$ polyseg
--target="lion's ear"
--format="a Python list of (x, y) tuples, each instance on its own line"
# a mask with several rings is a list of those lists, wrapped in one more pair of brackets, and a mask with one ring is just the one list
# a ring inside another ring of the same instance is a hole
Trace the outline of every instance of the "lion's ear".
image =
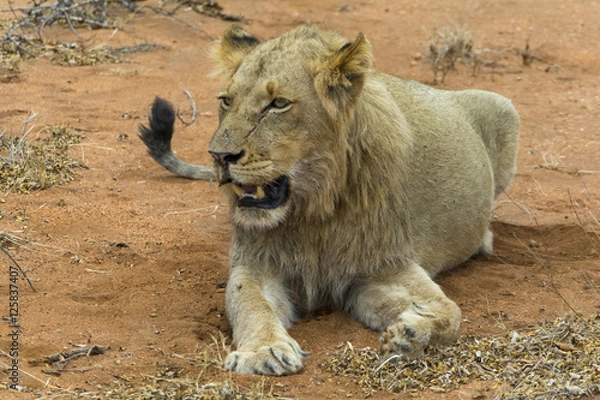
[(342, 86), (348, 89), (354, 84), (357, 79), (361, 79), (366, 71), (371, 67), (371, 60), (372, 56), (371, 47), (364, 35), (360, 33), (354, 42), (345, 44), (339, 51), (335, 53), (330, 61), (329, 65), (326, 65), (326, 83), (331, 87)]
[(370, 44), (361, 32), (354, 42), (348, 43), (342, 47), (325, 60), (321, 61), (316, 70), (315, 84), (317, 91), (321, 96), (325, 96), (327, 101), (333, 101), (338, 109), (348, 102), (354, 99), (362, 89), (366, 72), (372, 67), (372, 52)]
[(219, 63), (218, 74), (228, 78), (232, 76), (238, 69), (246, 55), (260, 43), (258, 39), (250, 34), (240, 26), (234, 25), (228, 29), (217, 43), (212, 52), (213, 57)]

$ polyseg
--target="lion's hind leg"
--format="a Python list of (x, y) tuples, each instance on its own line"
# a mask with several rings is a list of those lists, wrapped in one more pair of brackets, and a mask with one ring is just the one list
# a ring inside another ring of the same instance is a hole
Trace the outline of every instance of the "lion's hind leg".
[(372, 329), (382, 331), (381, 342), (381, 352), (384, 359), (394, 356), (410, 359), (418, 358), (427, 346), (433, 344), (449, 344), (456, 339), (460, 325), (461, 313), (457, 305), (445, 295), (439, 287), (420, 266), (414, 264), (391, 276), (373, 278), (358, 286), (352, 297), (348, 311)]

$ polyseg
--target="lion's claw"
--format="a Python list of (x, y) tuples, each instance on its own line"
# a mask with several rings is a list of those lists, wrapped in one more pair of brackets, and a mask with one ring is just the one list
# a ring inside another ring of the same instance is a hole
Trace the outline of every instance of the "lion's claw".
[(243, 374), (255, 374), (281, 376), (282, 375), (289, 375), (298, 372), (303, 366), (302, 359), (308, 355), (300, 347), (295, 341), (293, 342), (284, 343), (261, 347), (256, 351), (235, 351), (230, 353), (226, 358), (224, 364), (224, 369)]
[(420, 357), (423, 353), (425, 348), (429, 342), (430, 334), (427, 330), (419, 332), (413, 327), (402, 321), (400, 321), (387, 327), (385, 331), (380, 338), (382, 359), (386, 360), (393, 356), (397, 355), (407, 360), (412, 360)]

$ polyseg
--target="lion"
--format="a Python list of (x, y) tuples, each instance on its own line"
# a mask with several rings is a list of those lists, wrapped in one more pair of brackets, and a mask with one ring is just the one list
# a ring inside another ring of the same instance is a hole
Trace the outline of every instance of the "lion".
[(440, 272), (461, 264), (475, 254), (492, 252), (491, 218), (494, 199), (511, 184), (516, 168), (519, 116), (509, 100), (497, 94), (480, 90), (446, 91), (374, 70), (371, 46), (362, 33), (351, 43), (337, 32), (304, 25), (263, 43), (239, 26), (231, 26), (218, 41), (214, 52), (223, 85), (218, 95), (220, 123), (209, 145), (214, 170), (180, 161), (170, 150), (174, 119), (173, 107), (165, 99), (155, 99), (147, 127), (141, 126), (141, 136), (155, 160), (175, 174), (196, 179), (216, 179), (229, 202), (230, 217), (233, 227), (226, 306), (235, 348), (224, 360), (224, 369), (243, 374), (286, 375), (301, 371), (306, 353), (287, 331), (299, 317), (323, 307), (342, 310), (372, 329), (381, 332), (381, 355), (409, 360), (419, 357), (430, 344), (450, 344), (458, 337), (462, 311), (432, 279)]

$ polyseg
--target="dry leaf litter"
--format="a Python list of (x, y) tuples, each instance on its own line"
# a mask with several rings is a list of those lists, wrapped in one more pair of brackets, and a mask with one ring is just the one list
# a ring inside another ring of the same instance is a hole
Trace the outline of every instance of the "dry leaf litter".
[(368, 348), (357, 350), (350, 344), (322, 365), (324, 369), (339, 376), (352, 377), (368, 396), (380, 391), (417, 393), (423, 390), (442, 392), (458, 388), (465, 383), (476, 380), (493, 382), (498, 389), (497, 399), (573, 399), (600, 394), (600, 314), (591, 319), (569, 316), (541, 324), (532, 331), (522, 333), (512, 332), (490, 338), (480, 338), (472, 336), (462, 337), (452, 346), (430, 348), (421, 359), (410, 362), (391, 360), (381, 360), (376, 352)]

